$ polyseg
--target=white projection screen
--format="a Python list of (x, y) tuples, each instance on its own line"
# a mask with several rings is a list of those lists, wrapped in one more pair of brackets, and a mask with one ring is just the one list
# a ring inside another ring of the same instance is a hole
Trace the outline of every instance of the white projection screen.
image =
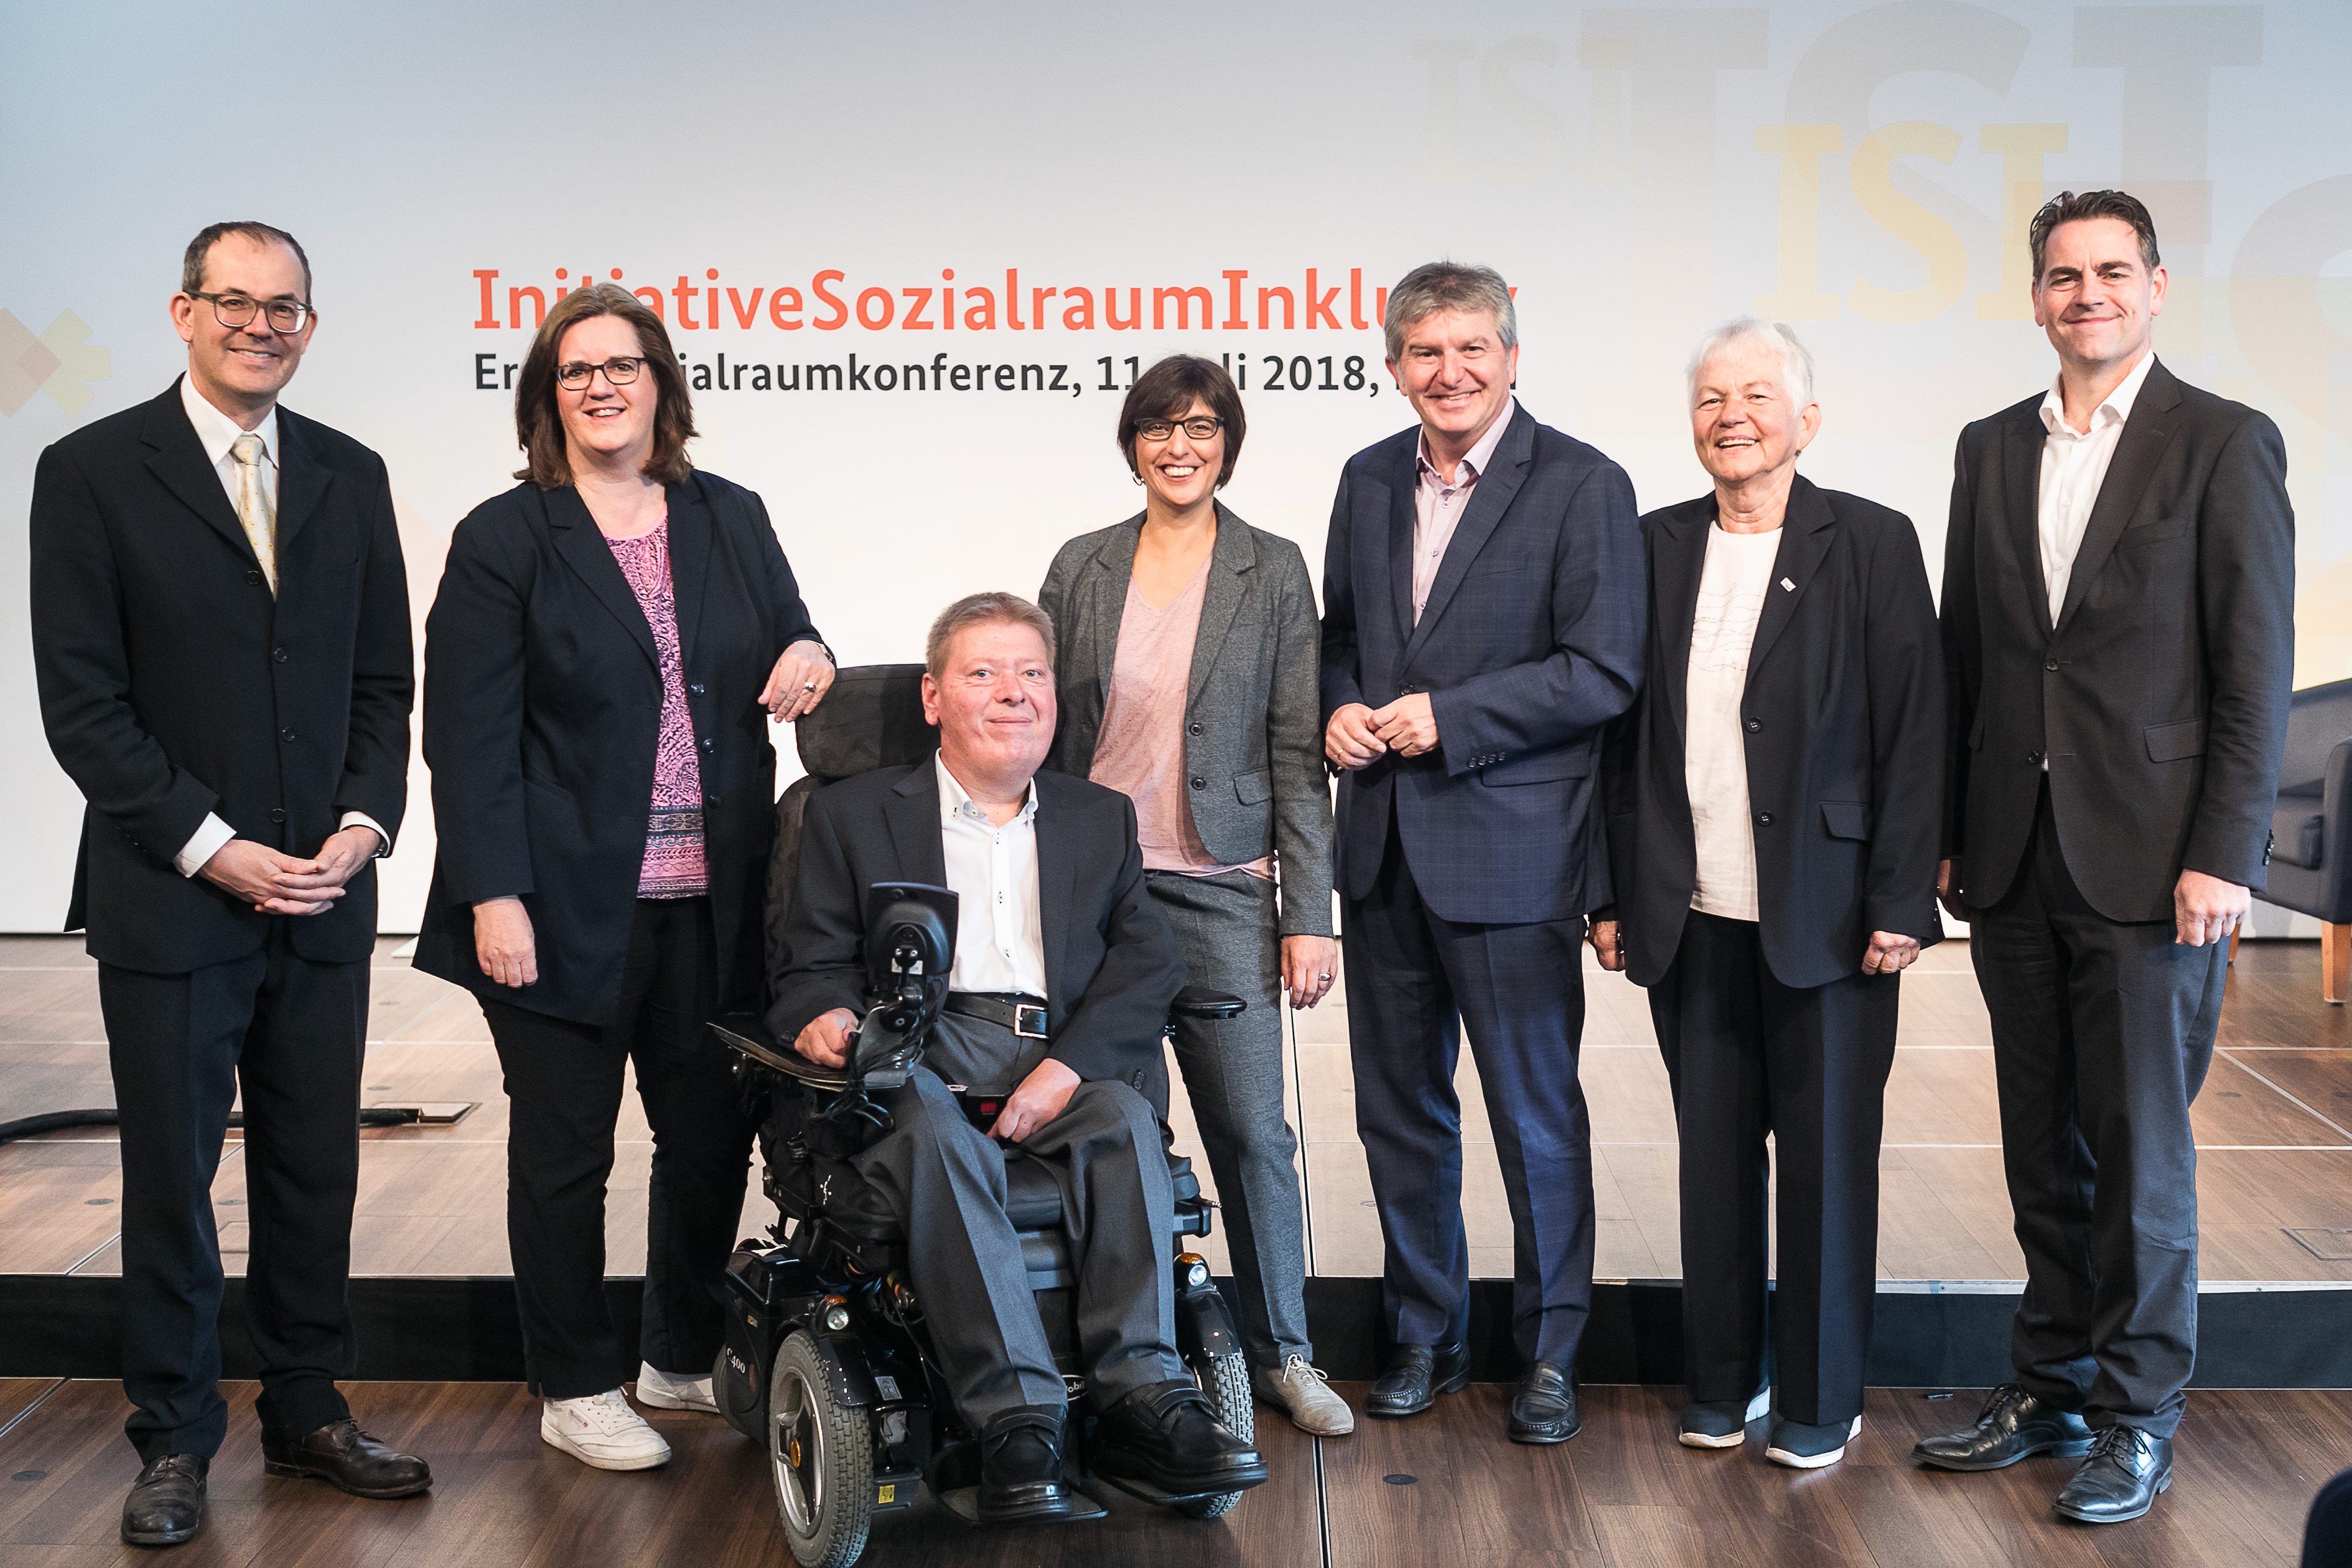
[[(185, 362), (165, 311), (184, 243), (210, 220), (257, 217), (295, 232), (313, 259), (320, 329), (286, 403), (374, 447), (390, 463), (420, 638), (452, 527), (518, 467), (507, 379), (543, 305), (583, 277), (618, 278), (658, 300), (697, 387), (698, 464), (762, 492), (819, 624), (846, 663), (910, 658), (938, 606), (980, 587), (1034, 593), (1057, 543), (1138, 510), (1111, 433), (1130, 369), (1182, 350), (1246, 366), (1249, 431), (1228, 501), (1318, 561), (1339, 463), (1411, 417), (1381, 370), (1378, 292), (1414, 264), (1444, 255), (1496, 265), (1518, 289), (1524, 405), (1623, 462), (1645, 510), (1702, 490), (1680, 399), (1687, 348), (1710, 323), (1746, 311), (1790, 321), (1818, 356), (1825, 426), (1805, 471), (1906, 511), (1937, 563), (1958, 427), (2048, 384), (2054, 361), (2029, 315), (2025, 221), (2049, 193), (2124, 185), (2155, 211), (2172, 283), (2158, 349), (2183, 378), (2266, 410), (2285, 432), (2298, 524), (2298, 687), (2352, 675), (2352, 153), (2344, 135), (2352, 8), (2341, 2), (2138, 6), (1812, 0), (1717, 7), (1433, 5), (31, 5), (0, 15), (0, 805), (14, 841), (0, 930), (57, 931), (66, 910), (82, 805), (43, 743), (26, 644), (25, 521), (37, 453), (76, 426), (156, 395)], [(433, 863), (433, 814), (420, 759), (402, 843), (384, 870), (383, 928), (414, 931)]]

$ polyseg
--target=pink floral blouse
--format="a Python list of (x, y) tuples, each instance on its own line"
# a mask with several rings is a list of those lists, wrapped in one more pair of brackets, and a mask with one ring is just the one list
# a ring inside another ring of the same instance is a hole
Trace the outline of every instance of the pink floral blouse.
[(663, 692), (648, 829), (636, 896), (642, 899), (675, 899), (703, 895), (708, 889), (702, 794), (691, 717), (687, 703), (665, 516), (649, 532), (631, 539), (606, 539), (651, 627), (658, 653)]

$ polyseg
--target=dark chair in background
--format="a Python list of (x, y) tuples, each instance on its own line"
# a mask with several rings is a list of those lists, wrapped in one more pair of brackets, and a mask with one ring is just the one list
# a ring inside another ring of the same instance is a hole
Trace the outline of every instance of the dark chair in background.
[(2273, 827), (2273, 840), (2265, 902), (2314, 917), (2322, 923), (2322, 991), (2327, 1003), (2344, 1004), (2352, 989), (2352, 679), (2294, 691)]

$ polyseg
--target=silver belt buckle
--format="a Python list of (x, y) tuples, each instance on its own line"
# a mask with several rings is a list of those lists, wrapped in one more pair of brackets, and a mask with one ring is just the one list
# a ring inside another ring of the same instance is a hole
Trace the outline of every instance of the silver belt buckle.
[(1048, 1008), (1045, 1006), (1015, 1004), (1013, 1031), (1017, 1037), (1027, 1039), (1045, 1039), (1049, 1037), (1047, 1031)]

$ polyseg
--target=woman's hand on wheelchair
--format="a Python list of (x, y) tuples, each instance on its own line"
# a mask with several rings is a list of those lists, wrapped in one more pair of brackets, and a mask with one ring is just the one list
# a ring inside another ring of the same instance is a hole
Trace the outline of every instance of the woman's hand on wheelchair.
[(793, 1047), (803, 1057), (820, 1066), (835, 1068), (846, 1067), (849, 1056), (849, 1036), (857, 1024), (856, 1016), (848, 1008), (835, 1007), (810, 1021), (794, 1039)]
[(1048, 1057), (1028, 1074), (1003, 1104), (988, 1135), (1003, 1142), (1019, 1142), (1059, 1116), (1082, 1080), (1075, 1071), (1058, 1060)]
[(758, 700), (777, 721), (793, 721), (814, 710), (835, 679), (835, 669), (821, 643), (804, 639), (789, 646), (780, 657)]

